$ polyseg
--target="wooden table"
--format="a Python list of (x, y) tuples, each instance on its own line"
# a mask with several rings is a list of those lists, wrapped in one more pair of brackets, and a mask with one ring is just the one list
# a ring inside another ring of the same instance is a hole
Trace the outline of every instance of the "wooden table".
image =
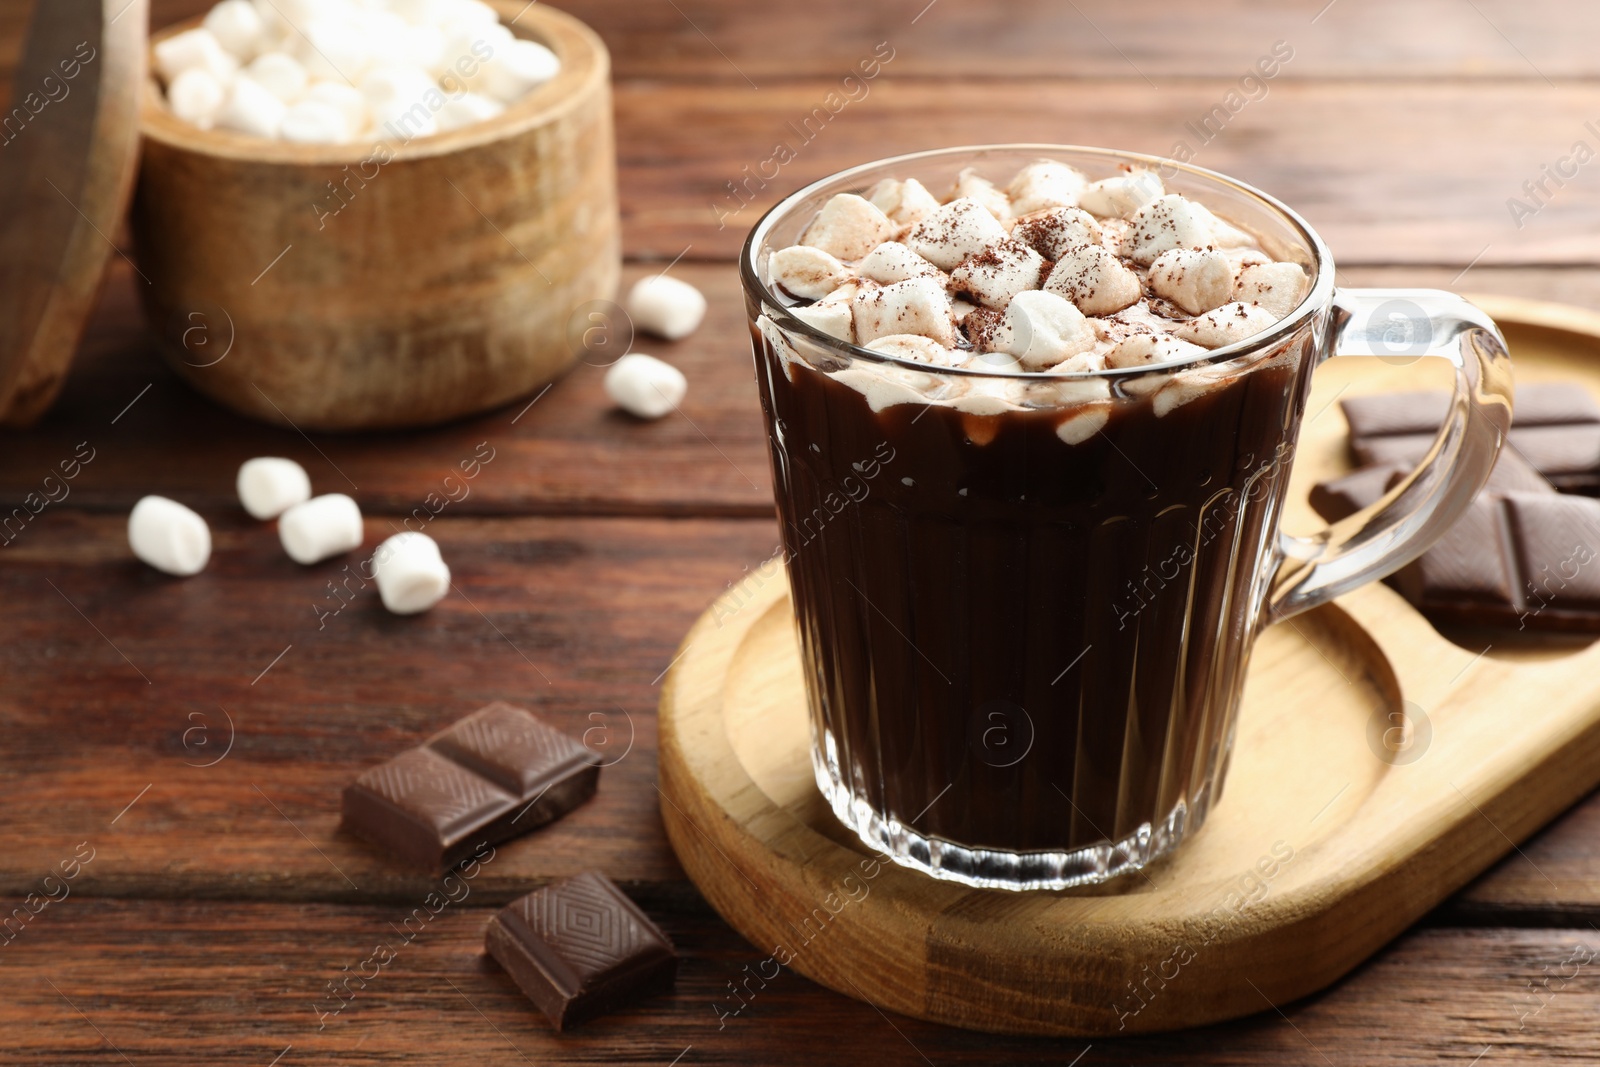
[[(748, 227), (780, 193), (848, 164), (903, 150), (979, 141), (1063, 141), (1167, 152), (1187, 141), (1197, 162), (1240, 176), (1296, 204), (1331, 242), (1344, 284), (1424, 284), (1599, 304), (1600, 169), (1525, 191), (1580, 140), (1600, 148), (1596, 7), (1571, 0), (1320, 0), (1290, 3), (860, 1), (760, 6), (712, 0), (574, 0), (563, 5), (598, 29), (613, 49), (629, 279), (664, 261), (710, 296), (708, 324), (690, 340), (648, 347), (684, 368), (692, 389), (680, 415), (643, 425), (607, 409), (597, 367), (582, 366), (535, 403), (426, 433), (314, 438), (245, 423), (192, 394), (158, 361), (136, 310), (137, 277), (118, 257), (61, 403), (37, 429), (0, 435), (0, 515), (9, 513), (84, 442), (94, 457), (69, 488), (0, 547), (0, 897), (9, 913), (61, 862), (92, 853), (69, 889), (0, 946), (0, 1063), (98, 1064), (809, 1063), (1382, 1063), (1600, 1057), (1592, 958), (1600, 948), (1600, 799), (1591, 797), (1328, 993), (1201, 1033), (1091, 1043), (996, 1039), (887, 1016), (787, 972), (760, 988), (743, 969), (764, 958), (711, 914), (675, 863), (658, 822), (653, 715), (660, 676), (694, 615), (776, 545), (767, 464), (732, 258)], [(626, 749), (592, 804), (500, 856), (383, 969), (341, 1002), (328, 996), (437, 884), (401, 873), (336, 830), (340, 787), (363, 766), (495, 697), (523, 702), (567, 730)], [(550, 878), (593, 867), (604, 869), (660, 920), (685, 954), (678, 993), (558, 1038), (482, 953), (489, 909)], [(349, 491), (364, 504), (370, 544), (422, 507), (461, 590), (422, 618), (389, 617), (338, 561), (302, 570), (231, 499), (237, 463), (260, 453), (299, 458), (321, 491)], [(183, 499), (212, 521), (217, 552), (203, 577), (172, 581), (132, 561), (125, 542), (126, 509), (148, 491)], [(882, 41), (894, 58), (804, 142), (795, 131)], [(464, 459), (493, 452), (465, 499), (437, 509), (442, 479)], [(0, 66), (15, 61), (25, 3), (0, 6)], [(1245, 77), (1282, 40), (1294, 53), (1270, 82)], [(796, 154), (775, 179), (745, 183), (783, 140)], [(202, 10), (197, 0), (159, 0), (159, 23)], [(1539, 208), (1516, 225), (1507, 198)]]

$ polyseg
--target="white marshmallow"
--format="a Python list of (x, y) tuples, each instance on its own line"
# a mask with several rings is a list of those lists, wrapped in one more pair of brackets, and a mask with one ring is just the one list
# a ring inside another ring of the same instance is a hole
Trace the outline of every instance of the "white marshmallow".
[(978, 308), (977, 304), (958, 297), (952, 300), (952, 314), (957, 325), (962, 324), (970, 314)]
[(371, 19), (342, 18), (336, 12), (301, 23), (287, 44), (314, 79), (360, 85), (365, 75), (380, 62), (400, 62), (392, 45), (386, 46)]
[(314, 144), (336, 144), (347, 143), (353, 139), (344, 113), (336, 105), (314, 100), (302, 100), (289, 108), (280, 127), (279, 134), (281, 139), (288, 142)]
[(274, 94), (250, 78), (241, 76), (232, 83), (228, 96), (214, 119), (216, 127), (270, 139), (276, 137), (287, 112), (287, 106)]
[(604, 387), (609, 397), (619, 406), (640, 419), (657, 419), (676, 409), (686, 395), (687, 383), (685, 376), (676, 368), (654, 357), (641, 354), (630, 354), (623, 357), (608, 370), (604, 379)]
[(1256, 303), (1280, 319), (1288, 316), (1299, 304), (1306, 288), (1307, 276), (1299, 264), (1284, 262), (1247, 265), (1239, 271), (1232, 299), (1245, 303)]
[(881, 284), (891, 284), (917, 277), (932, 277), (942, 282), (946, 280), (944, 273), (902, 243), (892, 241), (881, 244), (862, 260), (858, 266), (862, 276)]
[(277, 50), (259, 55), (245, 70), (245, 75), (260, 85), (286, 104), (296, 102), (305, 92), (310, 79), (306, 68), (291, 55)]
[(211, 552), (211, 534), (204, 519), (188, 507), (167, 498), (151, 495), (139, 500), (130, 513), (128, 531), (130, 546), (136, 557), (150, 566), (167, 574), (184, 577), (195, 575), (205, 568)]
[(388, 6), (391, 12), (413, 25), (435, 27), (445, 24), (450, 20), (450, 4), (444, 0), (389, 0)]
[(625, 303), (626, 312), (636, 327), (669, 340), (679, 340), (694, 332), (702, 322), (707, 309), (706, 298), (693, 285), (665, 275), (654, 275), (639, 280), (631, 289)]
[(1232, 264), (1226, 255), (1216, 250), (1197, 251), (1186, 249), (1173, 249), (1161, 254), (1150, 267), (1148, 281), (1151, 288), (1158, 296), (1165, 298), (1193, 316), (1215, 309), (1233, 298), (1234, 280)]
[(167, 88), (167, 100), (172, 111), (177, 117), (202, 129), (210, 129), (214, 124), (215, 118), (227, 96), (227, 88), (206, 70), (197, 67), (182, 71)]
[(952, 192), (952, 200), (963, 198), (974, 200), (999, 221), (1005, 222), (1015, 215), (1010, 200), (1006, 193), (980, 174), (973, 168), (966, 168), (960, 172)]
[(1057, 435), (1067, 445), (1075, 445), (1094, 437), (1109, 421), (1111, 406), (1108, 402), (1098, 404), (1087, 404), (1067, 415), (1057, 427)]
[(1140, 265), (1148, 265), (1163, 253), (1175, 248), (1203, 249), (1213, 243), (1213, 231), (1210, 213), (1194, 202), (1174, 193), (1159, 198), (1137, 211), (1132, 219), (1133, 226), (1128, 236), (1126, 254)]
[(238, 72), (239, 62), (222, 45), (209, 29), (195, 28), (175, 35), (156, 44), (153, 49), (155, 65), (164, 82), (170, 85), (180, 74), (189, 69), (202, 69), (224, 84), (229, 84)]
[(878, 245), (894, 236), (897, 228), (882, 211), (868, 201), (854, 194), (837, 194), (826, 203), (801, 238), (801, 244), (819, 248), (842, 260), (853, 261), (861, 259)]
[(954, 366), (958, 358), (965, 358), (965, 353), (957, 353), (929, 338), (918, 334), (891, 334), (875, 339), (863, 347), (872, 351), (895, 357), (942, 367)]
[(820, 299), (818, 304), (837, 303), (843, 302), (848, 305), (860, 293), (875, 290), (881, 287), (876, 283), (863, 278), (853, 278)]
[(1005, 240), (1008, 233), (997, 219), (977, 201), (970, 198), (961, 198), (952, 201), (922, 219), (914, 228), (907, 243), (914, 252), (943, 270), (952, 270), (968, 257)]
[(1160, 178), (1152, 171), (1138, 170), (1089, 184), (1079, 193), (1077, 205), (1099, 217), (1128, 218), (1140, 209), (1163, 195), (1164, 188)]
[(1015, 356), (1025, 369), (1031, 371), (1046, 370), (1094, 347), (1097, 340), (1094, 330), (1082, 312), (1068, 300), (1052, 292), (1029, 291), (1018, 293), (1006, 308), (1003, 324), (1003, 350)]
[(1219, 248), (1247, 248), (1255, 245), (1255, 240), (1251, 235), (1220, 218), (1202, 204), (1193, 201), (1194, 208), (1207, 222), (1211, 230), (1212, 244)]
[(947, 348), (954, 348), (955, 328), (950, 299), (941, 284), (931, 278), (916, 278), (857, 294), (852, 302), (856, 335), (859, 343), (865, 347), (878, 338), (899, 334), (917, 334), (928, 337)]
[(439, 132), (438, 115), (422, 100), (409, 103), (397, 99), (372, 105), (372, 123), (374, 135), (393, 138), (407, 144), (417, 138), (433, 136)]
[(889, 219), (901, 226), (913, 224), (940, 207), (940, 202), (923, 184), (915, 179), (898, 180), (886, 179), (875, 184), (868, 192), (866, 198), (886, 214)]
[(1013, 297), (1026, 290), (1038, 289), (1042, 282), (1046, 263), (1044, 257), (1019, 239), (1011, 238), (998, 243), (967, 259), (951, 273), (951, 281), (954, 286), (976, 298), (982, 305), (994, 308), (1004, 308)]
[(774, 251), (769, 258), (769, 278), (796, 297), (811, 300), (819, 299), (838, 288), (853, 276), (853, 272), (837, 258), (819, 248), (803, 245), (796, 245)]
[(1205, 349), (1166, 333), (1135, 333), (1117, 343), (1106, 356), (1106, 364), (1110, 367), (1119, 369), (1152, 365), (1190, 359), (1204, 354)]
[(358, 137), (365, 132), (371, 121), (364, 95), (358, 89), (343, 82), (317, 82), (308, 87), (302, 101), (316, 101), (332, 105), (340, 110), (352, 138)]
[(446, 55), (447, 41), (442, 31), (436, 26), (405, 25), (397, 36), (395, 54), (404, 62), (414, 64), (425, 69), (437, 79), (444, 74), (457, 57)]
[(256, 56), (261, 49), (265, 28), (261, 14), (251, 0), (222, 0), (203, 18), (202, 27), (210, 32), (224, 48), (240, 62), (248, 62)]
[(853, 311), (848, 301), (820, 301), (810, 306), (790, 308), (791, 313), (800, 320), (833, 337), (850, 343), (854, 343)]
[(428, 72), (418, 67), (398, 64), (387, 64), (370, 69), (357, 83), (371, 110), (376, 111), (381, 108), (405, 110), (421, 104), (424, 110), (429, 110), (424, 102), (429, 93), (443, 95)]
[(849, 367), (833, 376), (836, 380), (862, 393), (872, 411), (880, 412), (890, 407), (905, 403), (926, 404), (949, 394), (952, 388), (948, 377), (894, 365), (871, 364), (859, 359)]
[(392, 536), (380, 544), (373, 557), (373, 570), (380, 597), (386, 609), (395, 614), (408, 615), (428, 610), (439, 602), (451, 588), (451, 573), (433, 539), (420, 532), (407, 531)]
[(540, 43), (524, 39), (515, 39), (505, 48), (498, 50), (484, 68), (483, 92), (505, 104), (514, 103), (532, 90), (556, 77), (561, 67), (560, 59), (552, 50)]
[(1177, 336), (1207, 348), (1216, 348), (1244, 340), (1269, 328), (1278, 321), (1278, 316), (1258, 305), (1230, 302), (1188, 322), (1178, 324), (1172, 332)]
[(1081, 244), (1064, 250), (1042, 288), (1072, 301), (1083, 313), (1090, 315), (1107, 315), (1131, 306), (1142, 297), (1142, 288), (1136, 274), (1099, 244)]
[(305, 470), (297, 463), (289, 459), (273, 457), (258, 457), (247, 461), (241, 465), (236, 478), (236, 489), (242, 505), (251, 516), (259, 520), (275, 519), (291, 507), (309, 500), (311, 495), (311, 483)]
[(440, 131), (453, 130), (488, 120), (505, 112), (505, 105), (494, 99), (480, 94), (468, 92), (448, 101), (436, 116)]
[(279, 517), (278, 528), (281, 543), (292, 560), (303, 565), (313, 564), (359, 547), (364, 537), (361, 513), (355, 501), (345, 494), (326, 494), (292, 506)]
[(476, 28), (484, 28), (499, 25), (499, 16), (493, 7), (478, 0), (449, 0), (446, 17), (448, 21), (468, 24)]
[(1045, 209), (1076, 206), (1079, 195), (1087, 183), (1086, 176), (1071, 166), (1050, 159), (1040, 159), (1020, 169), (1008, 188), (1011, 209), (1016, 215), (1021, 216)]
[(1080, 208), (1064, 207), (1041, 213), (1020, 221), (1011, 233), (1013, 237), (1024, 241), (1048, 259), (1058, 260), (1068, 248), (1083, 244), (1102, 244), (1104, 231), (1095, 218)]

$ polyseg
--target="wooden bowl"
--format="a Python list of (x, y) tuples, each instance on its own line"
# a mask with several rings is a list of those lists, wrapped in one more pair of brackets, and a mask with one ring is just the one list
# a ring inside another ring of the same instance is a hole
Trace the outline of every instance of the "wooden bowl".
[[(340, 146), (296, 145), (192, 127), (171, 113), (156, 82), (147, 83), (141, 108), (143, 156), (131, 218), (144, 308), (173, 367), (201, 392), (250, 417), (303, 429), (357, 430), (428, 425), (493, 408), (530, 393), (564, 372), (577, 360), (566, 326), (576, 307), (616, 295), (621, 258), (608, 52), (592, 30), (561, 12), (539, 4), (525, 9), (512, 30), (551, 47), (563, 60), (560, 74), (488, 122), (430, 137)], [(506, 23), (523, 4), (496, 1)], [(196, 24), (192, 20), (156, 35), (157, 41)]]

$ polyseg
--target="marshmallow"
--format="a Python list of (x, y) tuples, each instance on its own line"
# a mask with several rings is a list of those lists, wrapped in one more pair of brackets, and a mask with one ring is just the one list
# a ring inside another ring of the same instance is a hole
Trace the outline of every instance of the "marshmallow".
[(214, 124), (215, 118), (227, 96), (227, 88), (205, 69), (195, 67), (181, 72), (170, 84), (167, 91), (168, 105), (177, 117), (202, 129), (210, 129)]
[(802, 237), (801, 244), (819, 248), (843, 260), (852, 261), (861, 259), (878, 245), (894, 236), (897, 228), (882, 211), (868, 201), (854, 194), (837, 194), (825, 204)]
[(1103, 229), (1090, 214), (1078, 208), (1063, 207), (1020, 220), (1012, 232), (1012, 237), (1025, 241), (1047, 259), (1057, 260), (1071, 247), (1084, 244), (1101, 244), (1103, 240)]
[(648, 332), (669, 340), (679, 340), (694, 332), (700, 325), (707, 309), (706, 299), (696, 288), (688, 283), (661, 274), (640, 279), (631, 289), (625, 303), (626, 312), (635, 326)]
[(951, 273), (951, 282), (956, 288), (973, 296), (984, 306), (1003, 309), (1012, 298), (1025, 290), (1038, 289), (1042, 282), (1046, 265), (1044, 257), (1020, 240), (1009, 238), (969, 257)]
[(958, 297), (952, 300), (952, 314), (957, 325), (961, 325), (972, 312), (978, 309), (978, 305)]
[(222, 0), (203, 18), (202, 27), (210, 32), (223, 47), (240, 62), (248, 62), (258, 54), (263, 43), (265, 28), (261, 14), (251, 0)]
[(447, 40), (443, 32), (434, 25), (405, 25), (400, 27), (394, 41), (394, 54), (404, 62), (414, 64), (426, 70), (437, 79), (441, 79), (458, 57), (446, 55)]
[(499, 15), (492, 6), (479, 0), (448, 0), (446, 21), (464, 23), (476, 28), (493, 27), (499, 25)]
[(881, 210), (892, 221), (901, 226), (911, 225), (940, 207), (940, 202), (916, 179), (897, 180), (885, 179), (875, 184), (867, 193), (867, 199)]
[(239, 62), (222, 45), (209, 29), (195, 28), (175, 35), (155, 44), (153, 51), (155, 65), (164, 82), (170, 85), (183, 71), (201, 68), (225, 85), (231, 82), (239, 70)]
[(1097, 404), (1087, 404), (1068, 415), (1057, 426), (1057, 436), (1068, 445), (1077, 445), (1095, 436), (1109, 421), (1111, 406), (1108, 402)]
[(399, 100), (388, 100), (372, 104), (372, 123), (374, 131), (406, 143), (416, 138), (432, 136), (439, 132), (438, 116), (421, 100), (410, 102)]
[(1211, 230), (1211, 243), (1219, 248), (1249, 248), (1255, 245), (1255, 239), (1249, 234), (1218, 217), (1201, 203), (1191, 202), (1197, 214), (1206, 220)]
[(795, 317), (834, 338), (850, 343), (854, 342), (853, 312), (848, 301), (820, 301), (813, 305), (788, 309)]
[(877, 283), (861, 278), (852, 278), (820, 299), (818, 304), (841, 303), (849, 304), (855, 297), (861, 293), (875, 290), (881, 287)]
[(303, 565), (313, 564), (359, 547), (364, 537), (361, 513), (355, 501), (345, 494), (326, 494), (292, 506), (279, 517), (278, 528), (281, 543), (292, 560)]
[(1089, 184), (1080, 193), (1077, 200), (1078, 206), (1102, 218), (1128, 218), (1140, 209), (1163, 195), (1164, 187), (1159, 177), (1152, 171), (1138, 170)]
[(280, 139), (288, 142), (314, 144), (337, 144), (351, 141), (353, 136), (344, 113), (336, 105), (312, 100), (302, 100), (289, 108), (279, 128)]
[(1244, 340), (1269, 328), (1278, 321), (1278, 316), (1257, 305), (1231, 301), (1188, 322), (1178, 324), (1173, 331), (1174, 335), (1207, 348), (1216, 348)]
[(386, 609), (395, 614), (406, 615), (420, 613), (436, 605), (451, 588), (451, 573), (433, 539), (420, 532), (407, 531), (392, 536), (380, 544), (373, 557), (373, 570), (380, 597)]
[(642, 419), (657, 419), (676, 409), (686, 395), (688, 381), (678, 369), (654, 357), (641, 354), (630, 354), (624, 356), (608, 370), (604, 378), (604, 388), (610, 398), (627, 412)]
[(228, 96), (214, 119), (216, 127), (264, 138), (275, 138), (287, 112), (287, 106), (274, 94), (250, 78), (241, 76), (232, 83)]
[(236, 479), (236, 489), (242, 505), (251, 516), (259, 520), (275, 519), (291, 507), (311, 499), (311, 484), (306, 471), (297, 463), (289, 459), (272, 457), (259, 457), (247, 461), (240, 467)]
[(1213, 243), (1213, 229), (1210, 221), (1214, 216), (1194, 202), (1175, 194), (1160, 197), (1137, 211), (1132, 219), (1133, 227), (1129, 234), (1126, 254), (1140, 265), (1148, 265), (1163, 253), (1175, 248), (1203, 249)]
[(1072, 301), (1080, 311), (1090, 315), (1107, 315), (1131, 306), (1141, 298), (1142, 289), (1137, 275), (1103, 247), (1097, 244), (1081, 244), (1063, 251), (1042, 289)]
[(514, 39), (506, 48), (498, 49), (490, 61), (484, 65), (483, 93), (506, 104), (513, 103), (540, 85), (551, 80), (559, 73), (561, 65), (559, 57), (545, 45), (527, 39)]
[(490, 97), (468, 92), (447, 102), (437, 115), (437, 122), (441, 131), (457, 129), (496, 117), (505, 111), (505, 105)]
[(958, 355), (964, 359), (965, 354), (956, 352), (927, 337), (916, 334), (891, 334), (875, 339), (865, 346), (868, 350), (895, 357), (942, 367), (954, 366)]
[(999, 221), (975, 199), (961, 198), (944, 205), (924, 218), (915, 226), (906, 243), (914, 252), (943, 270), (952, 270), (968, 257), (1007, 239), (1006, 231)]
[(1240, 302), (1257, 304), (1279, 318), (1287, 317), (1299, 304), (1305, 291), (1307, 277), (1303, 269), (1296, 263), (1278, 262), (1244, 266), (1239, 272), (1232, 299)]
[(917, 277), (932, 277), (942, 282), (946, 280), (943, 272), (914, 252), (908, 246), (891, 240), (878, 246), (857, 265), (861, 275), (880, 284), (891, 284)]
[(771, 281), (778, 284), (795, 297), (811, 300), (819, 299), (836, 289), (853, 276), (851, 270), (835, 257), (819, 248), (803, 245), (798, 245), (774, 251), (770, 256), (768, 270)]
[(293, 103), (303, 95), (309, 82), (309, 76), (305, 67), (291, 55), (283, 52), (265, 52), (256, 58), (245, 70), (245, 75), (285, 103)]
[(409, 23), (421, 26), (439, 26), (447, 23), (450, 18), (450, 4), (445, 0), (389, 0), (389, 7), (392, 12)]
[(301, 102), (314, 101), (332, 105), (340, 110), (352, 138), (360, 136), (371, 122), (365, 98), (359, 89), (342, 82), (317, 82), (308, 88)]
[(852, 303), (857, 340), (865, 347), (878, 338), (896, 334), (920, 334), (952, 349), (955, 343), (955, 328), (950, 300), (943, 287), (932, 278), (916, 278), (857, 294)]
[(974, 200), (998, 220), (1003, 222), (1012, 218), (1014, 214), (1009, 197), (989, 180), (978, 174), (974, 168), (966, 168), (959, 173), (951, 199), (966, 198)]
[(1072, 167), (1054, 160), (1042, 159), (1026, 165), (1016, 175), (1008, 188), (1011, 211), (1020, 216), (1047, 209), (1074, 206), (1088, 179), (1080, 172)]
[(167, 498), (151, 495), (138, 501), (129, 515), (128, 534), (130, 546), (136, 557), (150, 566), (170, 575), (185, 577), (197, 574), (205, 568), (211, 552), (211, 534), (204, 519), (188, 507)]
[(381, 107), (399, 114), (420, 104), (424, 111), (429, 111), (423, 99), (430, 93), (442, 95), (434, 81), (425, 70), (414, 66), (395, 64), (387, 64), (368, 71), (357, 83), (370, 108), (375, 112)]
[(336, 13), (314, 18), (300, 24), (289, 43), (310, 76), (318, 80), (327, 80), (359, 85), (366, 74), (379, 62), (400, 62), (392, 43), (386, 46), (381, 33), (371, 17), (365, 19), (343, 18)]
[(925, 404), (944, 397), (957, 390), (947, 377), (896, 365), (870, 364), (863, 360), (857, 360), (848, 368), (834, 376), (838, 381), (862, 394), (873, 412), (880, 412), (892, 406), (909, 403)]
[(1233, 268), (1227, 256), (1216, 250), (1198, 251), (1183, 249), (1174, 249), (1163, 253), (1153, 262), (1149, 270), (1148, 283), (1154, 292), (1194, 316), (1212, 310), (1233, 298), (1234, 283)]
[(1046, 370), (1094, 347), (1097, 340), (1094, 330), (1082, 312), (1068, 300), (1052, 292), (1026, 291), (1017, 294), (1005, 309), (1003, 324), (1003, 350), (1017, 357), (1024, 369), (1031, 371)]
[(1135, 333), (1118, 343), (1106, 354), (1106, 364), (1110, 367), (1120, 369), (1145, 366), (1185, 360), (1204, 355), (1205, 349), (1166, 333)]

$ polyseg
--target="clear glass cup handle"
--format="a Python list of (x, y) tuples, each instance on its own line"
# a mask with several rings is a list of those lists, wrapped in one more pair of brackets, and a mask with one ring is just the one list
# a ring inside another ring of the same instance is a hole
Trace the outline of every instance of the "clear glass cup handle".
[(1418, 468), (1376, 504), (1307, 538), (1279, 534), (1283, 561), (1267, 599), (1268, 622), (1289, 618), (1391, 573), (1417, 558), (1453, 524), (1486, 482), (1510, 424), (1512, 409), (1510, 362), (1501, 332), (1484, 312), (1458, 296), (1437, 289), (1337, 290), (1333, 300), (1333, 357), (1376, 357), (1393, 362), (1425, 357), (1446, 358), (1455, 368), (1455, 387), (1449, 414), (1431, 449)]

